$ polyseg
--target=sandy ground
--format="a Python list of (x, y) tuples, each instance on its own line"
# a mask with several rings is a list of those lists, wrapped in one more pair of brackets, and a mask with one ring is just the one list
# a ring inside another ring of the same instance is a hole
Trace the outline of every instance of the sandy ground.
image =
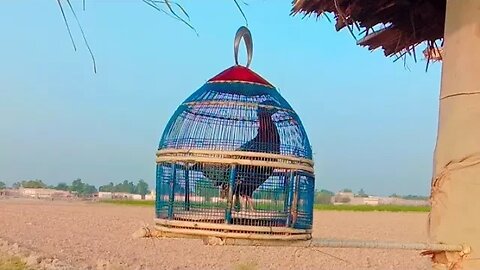
[[(9, 241), (56, 258), (79, 269), (226, 269), (340, 269), (410, 269), (430, 269), (429, 259), (422, 257), (415, 251), (351, 249), (303, 249), (288, 247), (252, 247), (206, 246), (199, 240), (175, 239), (132, 239), (132, 233), (146, 224), (152, 225), (153, 211), (152, 207), (123, 206), (81, 202), (54, 202), (35, 200), (3, 199), (0, 203), (0, 237)], [(426, 213), (340, 212), (317, 212), (314, 221), (314, 237), (352, 239), (407, 241), (426, 241)]]

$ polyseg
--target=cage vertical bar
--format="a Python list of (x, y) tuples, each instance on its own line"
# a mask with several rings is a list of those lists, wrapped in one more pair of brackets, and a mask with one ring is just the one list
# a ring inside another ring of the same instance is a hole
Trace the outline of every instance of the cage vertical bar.
[(237, 168), (236, 164), (232, 164), (230, 168), (229, 182), (228, 191), (227, 204), (227, 208), (225, 212), (225, 223), (230, 224), (232, 223), (232, 214), (233, 202), (235, 185), (235, 181), (237, 173)]
[(295, 172), (292, 170), (291, 170), (288, 184), (288, 188), (287, 207), (287, 217), (286, 226), (289, 227), (291, 226), (291, 218), (292, 218), (290, 214), (291, 213), (293, 197), (294, 195), (294, 188)]
[(173, 212), (175, 196), (176, 175), (176, 166), (175, 162), (172, 162), (171, 165), (171, 174), (169, 196), (168, 215), (168, 219), (173, 219), (174, 211)]
[(190, 179), (189, 174), (188, 163), (185, 169), (184, 169), (185, 187), (185, 192), (184, 205), (184, 209), (187, 211), (191, 210), (190, 209)]

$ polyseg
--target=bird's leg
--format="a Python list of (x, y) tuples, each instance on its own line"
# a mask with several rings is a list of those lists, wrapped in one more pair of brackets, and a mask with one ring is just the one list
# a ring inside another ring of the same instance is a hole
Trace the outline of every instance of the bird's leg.
[(234, 195), (232, 199), (232, 209), (235, 210), (236, 209), (235, 205), (236, 206), (237, 199), (235, 195)]
[(236, 211), (240, 211), (240, 205), (241, 203), (239, 194), (238, 193), (234, 195), (234, 208)]
[(246, 209), (247, 200), (245, 195), (241, 195), (241, 210), (243, 211), (247, 210)]
[(220, 187), (220, 196), (223, 200), (224, 199), (228, 196), (228, 185), (224, 184), (223, 183)]
[(253, 201), (252, 197), (248, 196), (245, 196), (247, 201), (247, 205), (249, 206), (250, 211), (252, 211), (253, 213), (254, 209), (253, 205)]
[(236, 210), (236, 205), (238, 201), (237, 202), (238, 198), (234, 195), (233, 194), (232, 201), (232, 209), (235, 210)]

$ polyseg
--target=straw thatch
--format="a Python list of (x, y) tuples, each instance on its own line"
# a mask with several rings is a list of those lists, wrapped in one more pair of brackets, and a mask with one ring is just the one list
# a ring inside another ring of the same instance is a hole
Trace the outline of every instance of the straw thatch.
[[(346, 27), (353, 33), (353, 29), (363, 30), (364, 37), (356, 43), (367, 47), (371, 50), (382, 47), (386, 56), (391, 56), (395, 54), (404, 54), (410, 52), (419, 44), (423, 42), (427, 42), (429, 52), (430, 51), (438, 52), (436, 41), (443, 40), (446, 5), (446, 0), (293, 0), (292, 14), (296, 14), (301, 13), (307, 15), (314, 15), (319, 16), (326, 13), (334, 13), (336, 20), (336, 30), (338, 31)], [(426, 57), (432, 53), (425, 53)]]

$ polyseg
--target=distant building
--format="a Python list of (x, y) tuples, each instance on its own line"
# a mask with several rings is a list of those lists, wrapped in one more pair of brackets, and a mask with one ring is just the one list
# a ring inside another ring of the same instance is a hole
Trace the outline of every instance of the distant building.
[(429, 206), (430, 204), (428, 200), (414, 200), (392, 197), (382, 198), (382, 204), (400, 205), (417, 206)]
[(156, 194), (155, 190), (151, 190), (150, 194), (146, 194), (145, 196), (145, 200), (153, 200), (153, 202), (156, 198)]
[(372, 197), (368, 196), (370, 197), (357, 198), (359, 199), (363, 199), (362, 202), (362, 204), (367, 205), (377, 205), (381, 204), (381, 199), (378, 197)]
[(138, 194), (132, 194), (131, 199), (136, 200), (142, 200), (142, 195)]
[(345, 204), (352, 205), (396, 205), (419, 206), (428, 206), (429, 202), (426, 200), (409, 200), (401, 198), (393, 197), (368, 196), (366, 197), (355, 197), (354, 193), (350, 192), (337, 192), (331, 199), (332, 204), (337, 205)]
[(351, 192), (347, 192), (339, 191), (341, 192), (337, 192), (331, 199), (333, 204), (337, 205), (338, 204), (351, 204), (354, 202), (355, 198), (354, 194)]
[(112, 199), (133, 199), (134, 195), (134, 194), (123, 192), (112, 192)]
[[(139, 194), (135, 194), (123, 192), (98, 192), (97, 196), (99, 200), (100, 199), (108, 200), (109, 199), (117, 199), (136, 200), (142, 200), (142, 196)], [(153, 191), (149, 194), (145, 195), (145, 200), (155, 200), (155, 192)]]
[[(205, 197), (201, 196), (191, 195), (189, 197), (189, 201), (192, 202), (203, 202), (205, 201)], [(185, 201), (185, 196), (183, 195), (175, 195), (174, 198), (175, 201)], [(163, 195), (162, 199), (164, 200), (168, 200), (169, 199), (169, 195)]]
[(20, 188), (19, 190), (18, 188), (19, 195), (24, 197), (39, 198), (64, 198), (73, 197), (72, 193), (68, 191), (57, 190), (53, 189), (38, 188)]
[(98, 192), (97, 195), (98, 199), (112, 199), (112, 192)]
[(21, 195), (18, 189), (7, 188), (7, 189), (0, 190), (0, 196), (13, 197), (21, 197)]

